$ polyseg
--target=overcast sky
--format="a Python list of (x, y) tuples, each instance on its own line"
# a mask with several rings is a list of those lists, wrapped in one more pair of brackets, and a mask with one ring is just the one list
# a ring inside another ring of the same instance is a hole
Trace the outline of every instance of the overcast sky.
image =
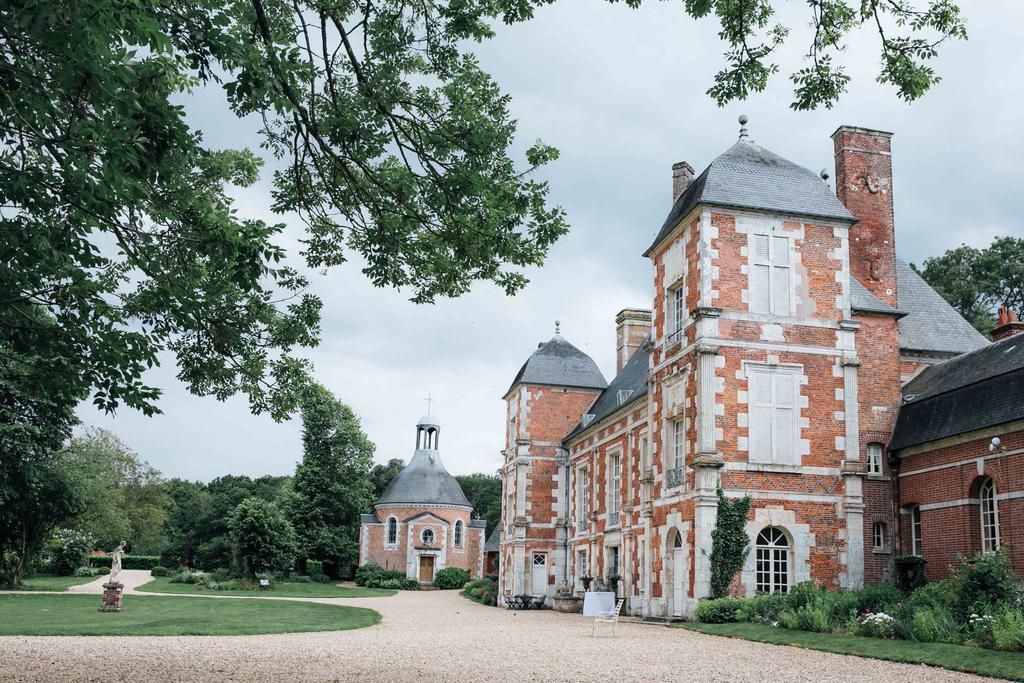
[[(915, 263), (963, 242), (984, 247), (998, 234), (1024, 235), (1021, 213), (1021, 60), (1017, 31), (1024, 8), (1013, 2), (963, 0), (971, 40), (946, 46), (935, 64), (945, 80), (916, 104), (900, 102), (892, 88), (875, 83), (878, 61), (876, 36), (867, 31), (855, 37), (843, 58), (854, 80), (837, 108), (809, 113), (791, 112), (788, 73), (800, 66), (807, 39), (805, 3), (783, 3), (783, 19), (796, 27), (779, 61), (781, 69), (765, 93), (720, 109), (704, 93), (723, 60), (715, 22), (689, 20), (679, 2), (646, 4), (640, 11), (592, 0), (559, 0), (525, 24), (498, 28), (497, 38), (474, 49), (484, 66), (513, 98), (512, 109), (519, 122), (519, 153), (538, 138), (561, 149), (561, 158), (545, 174), (552, 184), (551, 200), (566, 209), (572, 231), (553, 248), (544, 268), (530, 270), (531, 285), (512, 299), (490, 285), (478, 285), (469, 295), (430, 306), (412, 305), (406, 293), (372, 288), (354, 261), (314, 280), (324, 304), (321, 345), (310, 353), (318, 379), (358, 413), (380, 460), (411, 457), (416, 419), (425, 412), (428, 392), (436, 399), (432, 413), (442, 422), (441, 455), (451, 473), (495, 472), (503, 445), (504, 404), (500, 398), (524, 361), (561, 319), (563, 336), (593, 357), (609, 380), (614, 372), (614, 315), (623, 307), (651, 307), (650, 263), (641, 256), (671, 207), (670, 164), (685, 159), (699, 172), (737, 139), (737, 115), (747, 113), (753, 141), (811, 170), (833, 167), (831, 133), (843, 123), (892, 131), (897, 253)], [(164, 357), (165, 365), (147, 378), (165, 390), (161, 415), (151, 418), (125, 410), (112, 417), (82, 407), (82, 424), (111, 429), (165, 475), (205, 480), (226, 474), (290, 474), (301, 455), (300, 422), (275, 423), (265, 416), (251, 416), (244, 398), (224, 402), (191, 396), (176, 380), (173, 359)], [(234, 119), (217, 91), (203, 91), (186, 100), (191, 119), (212, 147), (258, 147), (257, 123)], [(272, 219), (267, 178), (260, 185), (235, 192), (241, 214)], [(301, 234), (296, 225), (285, 239), (290, 243)]]

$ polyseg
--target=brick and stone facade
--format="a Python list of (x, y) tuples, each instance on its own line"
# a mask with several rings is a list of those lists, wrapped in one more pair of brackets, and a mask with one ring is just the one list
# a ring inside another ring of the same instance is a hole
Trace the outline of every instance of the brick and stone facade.
[(425, 416), (417, 426), (416, 451), (408, 466), (396, 477), (375, 506), (373, 515), (362, 515), (359, 540), (360, 564), (376, 564), (385, 568), (403, 571), (408, 578), (417, 580), (426, 585), (431, 584), (437, 572), (446, 567), (457, 567), (468, 570), (474, 579), (484, 576), (485, 521), (473, 518), (473, 510), (456, 480), (441, 465), (438, 443), (441, 426), (430, 416)]
[[(689, 615), (710, 590), (711, 535), (716, 523), (719, 487), (728, 498), (751, 497), (747, 528), (752, 549), (731, 590), (738, 595), (785, 589), (807, 579), (829, 588), (852, 588), (889, 579), (900, 542), (893, 491), (896, 477), (887, 448), (900, 405), (908, 358), (925, 357), (922, 368), (986, 344), (979, 334), (959, 334), (968, 349), (920, 329), (937, 310), (966, 326), (951, 308), (914, 306), (932, 290), (907, 274), (895, 254), (890, 133), (845, 126), (835, 131), (836, 194), (820, 178), (744, 138), (695, 178), (688, 163), (673, 166), (673, 208), (646, 255), (653, 261), (652, 310), (624, 309), (617, 317), (616, 378), (605, 388), (561, 367), (546, 376), (529, 360), (505, 397), (509, 411), (505, 459), (501, 592), (551, 595), (563, 581), (580, 592), (582, 576), (621, 576), (618, 589), (633, 614), (667, 618)], [(575, 372), (587, 374), (581, 359)], [(912, 296), (900, 296), (903, 283)]]

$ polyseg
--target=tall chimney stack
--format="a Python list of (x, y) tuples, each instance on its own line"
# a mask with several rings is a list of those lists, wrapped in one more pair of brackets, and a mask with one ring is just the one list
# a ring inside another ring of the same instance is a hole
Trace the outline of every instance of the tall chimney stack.
[(893, 306), (897, 306), (896, 261), (892, 188), (891, 133), (850, 126), (840, 126), (832, 136), (834, 142), (837, 196), (859, 221), (851, 227), (849, 235), (849, 255), (852, 274), (879, 299)]
[(684, 161), (673, 164), (672, 169), (672, 177), (673, 193), (672, 200), (673, 204), (683, 193), (694, 176), (694, 170), (690, 164)]
[(1018, 314), (1014, 311), (1010, 311), (1007, 307), (1003, 306), (998, 309), (997, 327), (992, 330), (991, 334), (993, 341), (997, 341), (1018, 334), (1024, 333), (1024, 322), (1019, 321)]
[(617, 347), (616, 358), (616, 374), (619, 373), (648, 336), (652, 325), (652, 311), (643, 309), (623, 309), (616, 316)]

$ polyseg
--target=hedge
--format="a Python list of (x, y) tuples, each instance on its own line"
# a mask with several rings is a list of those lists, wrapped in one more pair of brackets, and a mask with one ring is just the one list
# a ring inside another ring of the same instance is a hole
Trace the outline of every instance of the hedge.
[[(122, 558), (122, 569), (129, 569), (152, 570), (155, 566), (160, 565), (160, 557), (156, 555), (124, 555)], [(108, 555), (102, 556), (92, 556), (88, 558), (91, 567), (105, 567), (110, 568), (112, 558)]]

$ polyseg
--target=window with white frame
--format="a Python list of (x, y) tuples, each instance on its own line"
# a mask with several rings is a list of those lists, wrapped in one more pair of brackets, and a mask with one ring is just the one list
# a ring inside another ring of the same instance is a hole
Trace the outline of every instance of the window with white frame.
[(670, 422), (668, 431), (669, 447), (667, 451), (668, 459), (666, 477), (666, 487), (671, 488), (682, 486), (686, 454), (686, 437), (685, 420), (682, 416)]
[(639, 438), (639, 454), (641, 470), (641, 475), (650, 468), (649, 455), (649, 447), (647, 434), (645, 433)]
[(867, 471), (869, 475), (883, 475), (883, 470), (882, 460), (883, 458), (883, 445), (879, 443), (867, 443)]
[(886, 546), (886, 526), (884, 522), (874, 522), (872, 531), (873, 547), (876, 550), (883, 550)]
[(454, 527), (453, 538), (453, 543), (456, 548), (463, 548), (464, 530), (462, 520), (457, 520)]
[(577, 498), (578, 526), (581, 530), (585, 528), (589, 518), (590, 510), (590, 491), (589, 468), (584, 466), (577, 469)]
[(912, 554), (918, 556), (922, 556), (922, 526), (920, 506), (915, 505), (911, 509), (911, 526), (912, 548)]
[(980, 508), (982, 548), (983, 552), (991, 552), (999, 549), (999, 525), (995, 486), (992, 478), (987, 478), (980, 487)]
[(387, 522), (386, 545), (397, 545), (398, 541), (398, 523), (396, 518), (392, 516), (388, 518)]
[(767, 527), (758, 534), (755, 545), (756, 557), (756, 591), (760, 593), (784, 593), (788, 591), (789, 583), (790, 551), (788, 536), (781, 530), (775, 527)]
[(678, 284), (668, 289), (666, 293), (666, 335), (670, 341), (675, 341), (679, 339), (686, 319), (685, 294), (685, 288), (683, 282), (679, 282)]
[(755, 233), (750, 235), (749, 307), (753, 312), (786, 316), (790, 315), (792, 310), (792, 301), (790, 239), (785, 236)]
[(621, 508), (621, 466), (622, 462), (621, 453), (617, 452), (609, 456), (609, 499), (608, 504), (609, 514), (614, 518), (608, 521), (612, 524), (618, 524), (617, 516), (619, 515)]
[(577, 578), (581, 578), (585, 576), (589, 576), (589, 570), (587, 552), (586, 550), (577, 550), (577, 563), (576, 567), (577, 573)]
[(610, 546), (608, 550), (607, 565), (608, 567), (607, 576), (620, 576), (620, 548), (617, 546)]
[(749, 460), (753, 462), (779, 464), (799, 464), (799, 369), (787, 366), (767, 366), (747, 365), (748, 387), (748, 440)]

